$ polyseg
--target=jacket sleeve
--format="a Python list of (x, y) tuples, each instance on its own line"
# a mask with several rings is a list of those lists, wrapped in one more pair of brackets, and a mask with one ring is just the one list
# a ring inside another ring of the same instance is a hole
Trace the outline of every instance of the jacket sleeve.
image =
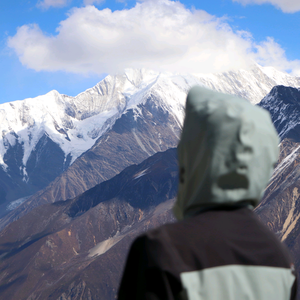
[(143, 236), (136, 239), (132, 245), (128, 256), (120, 286), (118, 293), (118, 300), (173, 300), (178, 298), (173, 296), (174, 289), (178, 288), (176, 281), (169, 272), (164, 272), (156, 262), (155, 255), (159, 255), (151, 246), (151, 244), (146, 236)]

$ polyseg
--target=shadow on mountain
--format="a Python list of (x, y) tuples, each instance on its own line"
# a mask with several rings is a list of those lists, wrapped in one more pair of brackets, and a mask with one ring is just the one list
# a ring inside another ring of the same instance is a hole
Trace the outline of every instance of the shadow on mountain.
[(129, 246), (135, 237), (145, 231), (174, 220), (171, 210), (178, 189), (178, 171), (176, 149), (170, 149), (164, 152), (160, 152), (150, 157), (140, 164), (129, 167), (113, 178), (96, 186), (74, 199), (43, 205), (38, 207), (5, 228), (0, 234), (0, 250), (2, 254), (1, 260), (0, 271), (3, 275), (0, 281), (0, 299), (69, 299), (90, 299), (99, 299), (105, 295), (105, 299), (114, 299), (117, 289)]

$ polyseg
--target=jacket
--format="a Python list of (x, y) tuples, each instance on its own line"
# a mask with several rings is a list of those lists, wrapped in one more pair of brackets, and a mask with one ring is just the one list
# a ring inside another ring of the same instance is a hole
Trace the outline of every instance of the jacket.
[(199, 87), (195, 87), (190, 90), (187, 98), (185, 119), (178, 150), (179, 169), (180, 173), (178, 195), (173, 210), (178, 222), (164, 225), (146, 233), (135, 240), (130, 250), (118, 294), (118, 299), (173, 300), (274, 300), (296, 299), (297, 284), (294, 267), (288, 251), (272, 232), (263, 225), (253, 212), (253, 208), (258, 205), (278, 157), (278, 136), (268, 113), (260, 107), (253, 106), (245, 100)]

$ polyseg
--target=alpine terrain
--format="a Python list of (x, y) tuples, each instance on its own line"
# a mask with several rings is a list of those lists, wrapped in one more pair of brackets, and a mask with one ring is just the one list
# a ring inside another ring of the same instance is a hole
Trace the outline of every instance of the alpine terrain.
[[(41, 205), (32, 209), (29, 213), (10, 224), (0, 234), (1, 276), (0, 283), (0, 298), (9, 299), (107, 299), (114, 299), (130, 244), (136, 236), (146, 230), (174, 220), (171, 209), (176, 196), (178, 181), (178, 173), (176, 148), (154, 154), (138, 165), (131, 165), (114, 177), (99, 184), (71, 200), (62, 201)], [(281, 86), (276, 86), (259, 104), (270, 111), (273, 121), (282, 139), (280, 158), (262, 202), (255, 211), (261, 219), (292, 251), (296, 263), (296, 267), (299, 271), (299, 209), (297, 204), (299, 196), (297, 183), (298, 179), (298, 153), (300, 146), (296, 140), (295, 128), (300, 101), (300, 89)]]
[(256, 212), (261, 219), (289, 248), (293, 256), (298, 274), (300, 270), (300, 261), (299, 257), (300, 249), (300, 183), (300, 164), (300, 124), (299, 120), (300, 110), (300, 89), (282, 86), (276, 86), (271, 91), (259, 104), (270, 112), (274, 124), (281, 138), (280, 151), (280, 157), (269, 184), (265, 192), (264, 197), (260, 205), (256, 208)]
[(114, 299), (130, 244), (136, 236), (146, 230), (174, 220), (171, 210), (177, 192), (178, 174), (176, 149), (184, 116), (185, 97), (190, 87), (196, 84), (204, 85), (217, 90), (239, 95), (269, 110), (276, 128), (281, 138), (280, 158), (262, 202), (255, 211), (259, 216), (288, 246), (294, 255), (297, 269), (300, 270), (299, 216), (298, 199), (300, 195), (298, 184), (298, 153), (300, 148), (298, 119), (300, 107), (300, 78), (296, 78), (269, 68), (264, 68), (256, 65), (250, 70), (211, 75), (195, 75), (161, 74), (144, 70), (127, 70), (122, 74), (107, 77), (93, 88), (73, 98), (53, 91), (44, 96), (0, 105), (2, 136), (0, 143), (1, 158), (0, 181), (2, 212), (0, 239), (0, 298), (9, 300), (68, 299)]
[(0, 299), (29, 299), (33, 300), (42, 299), (100, 299), (111, 300), (115, 298), (127, 253), (132, 240), (139, 234), (146, 230), (174, 220), (170, 210), (177, 192), (178, 180), (178, 168), (175, 148), (156, 154), (138, 165), (132, 165), (111, 179), (100, 184), (71, 200), (63, 201), (42, 205), (34, 209), (23, 217), (7, 226), (0, 234), (0, 254), (1, 258), (0, 273)]
[[(177, 145), (182, 123), (186, 95), (190, 87), (197, 84), (228, 93), (236, 94), (249, 100), (254, 104), (264, 97), (273, 86), (280, 84), (292, 86), (300, 86), (300, 78), (294, 77), (271, 68), (264, 68), (254, 64), (252, 69), (247, 71), (243, 70), (218, 74), (204, 74), (183, 75), (140, 70), (127, 70), (122, 74), (107, 77), (94, 87), (73, 98), (54, 91), (40, 97), (7, 103), (0, 105), (0, 124), (2, 132), (0, 143), (0, 216), (9, 213), (0, 223), (1, 228), (40, 204), (73, 198), (99, 183), (112, 177), (131, 164), (140, 162), (151, 155)], [(10, 213), (15, 207), (19, 208)]]

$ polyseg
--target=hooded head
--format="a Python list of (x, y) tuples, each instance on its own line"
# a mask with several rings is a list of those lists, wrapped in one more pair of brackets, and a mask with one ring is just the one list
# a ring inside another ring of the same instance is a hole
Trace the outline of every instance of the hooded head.
[(238, 203), (247, 203), (255, 207), (263, 196), (263, 192), (269, 180), (278, 157), (278, 149), (279, 139), (268, 112), (260, 107), (254, 106), (245, 100), (234, 96), (220, 93), (200, 87), (193, 87), (187, 96), (186, 109), (186, 114), (180, 142), (178, 146), (178, 153), (180, 176), (178, 195), (173, 211), (178, 220), (192, 215), (204, 209), (219, 206), (231, 206)]

